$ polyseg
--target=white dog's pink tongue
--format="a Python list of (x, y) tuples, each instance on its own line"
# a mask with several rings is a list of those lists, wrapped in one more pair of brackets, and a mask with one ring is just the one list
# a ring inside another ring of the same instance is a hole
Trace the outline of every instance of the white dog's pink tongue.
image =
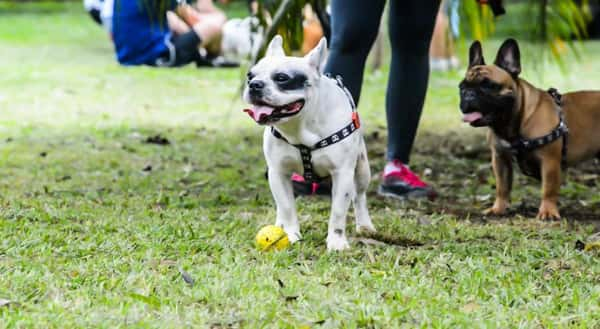
[(274, 109), (274, 108), (267, 106), (253, 106), (253, 108), (249, 109), (245, 109), (244, 112), (248, 113), (256, 122), (260, 121), (262, 117), (271, 115), (273, 113)]
[(482, 118), (483, 117), (482, 113), (478, 112), (470, 112), (472, 113), (467, 113), (463, 115), (463, 122), (471, 123), (476, 121)]

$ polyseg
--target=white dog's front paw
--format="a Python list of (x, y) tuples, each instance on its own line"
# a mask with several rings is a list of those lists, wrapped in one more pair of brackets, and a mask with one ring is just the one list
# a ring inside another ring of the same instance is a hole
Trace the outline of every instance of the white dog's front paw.
[(376, 230), (373, 224), (371, 223), (362, 223), (356, 225), (356, 230), (358, 233), (363, 232), (376, 232)]
[(359, 232), (376, 232), (376, 230), (368, 214), (368, 213), (365, 214), (359, 217), (357, 214), (356, 223), (356, 231)]
[(345, 236), (336, 234), (329, 234), (327, 238), (327, 247), (328, 251), (339, 251), (347, 249), (351, 248), (350, 247), (349, 243)]
[(298, 229), (284, 229), (284, 230), (286, 233), (290, 242), (290, 243), (294, 243), (300, 240), (301, 239), (301, 235)]

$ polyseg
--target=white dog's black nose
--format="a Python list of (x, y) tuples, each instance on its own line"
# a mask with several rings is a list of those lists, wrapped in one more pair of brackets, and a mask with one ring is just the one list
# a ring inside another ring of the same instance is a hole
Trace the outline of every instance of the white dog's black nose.
[(248, 85), (251, 92), (259, 92), (263, 90), (265, 86), (265, 82), (260, 80), (253, 80)]

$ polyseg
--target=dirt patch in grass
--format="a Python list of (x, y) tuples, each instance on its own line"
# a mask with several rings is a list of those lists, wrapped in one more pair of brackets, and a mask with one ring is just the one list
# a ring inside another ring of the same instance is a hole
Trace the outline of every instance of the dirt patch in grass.
[[(474, 221), (507, 220), (516, 216), (531, 218), (536, 216), (540, 198), (541, 185), (540, 181), (524, 176), (517, 168), (513, 185), (512, 205), (508, 214), (502, 217), (484, 216), (482, 211), (493, 204), (495, 192), (495, 183), (490, 162), (490, 154), (483, 131), (469, 131), (461, 132), (456, 131), (443, 134), (425, 133), (418, 137), (411, 160), (413, 168), (435, 187), (440, 196), (434, 202), (422, 201), (409, 201), (400, 203), (401, 206), (420, 211), (427, 215), (438, 214), (447, 214)], [(600, 164), (598, 160), (592, 160), (568, 169), (566, 178), (561, 188), (560, 207), (562, 216), (570, 222), (582, 224), (592, 224), (600, 231)], [(385, 148), (385, 139), (378, 133), (371, 133), (367, 137), (374, 172), (382, 167)], [(372, 193), (372, 200), (379, 197)]]

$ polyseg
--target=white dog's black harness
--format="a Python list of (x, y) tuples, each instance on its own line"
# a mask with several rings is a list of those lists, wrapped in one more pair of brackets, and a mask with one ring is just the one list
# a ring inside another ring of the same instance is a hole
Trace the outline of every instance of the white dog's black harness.
[[(274, 137), (280, 139), (297, 148), (300, 152), (303, 166), (303, 176), (306, 182), (313, 183), (322, 181), (325, 178), (318, 177), (314, 172), (312, 162), (312, 151), (326, 147), (337, 143), (349, 136), (360, 127), (360, 122), (352, 96), (348, 90), (344, 85), (341, 76), (336, 76), (335, 80), (338, 87), (342, 89), (346, 95), (350, 103), (352, 110), (352, 120), (349, 124), (338, 131), (316, 143), (314, 146), (308, 146), (301, 144), (292, 144), (279, 132), (275, 128), (271, 127), (271, 131)], [(327, 79), (332, 77), (330, 75), (326, 74)]]
[(555, 88), (551, 88), (547, 91), (551, 96), (556, 104), (559, 117), (559, 124), (551, 132), (544, 136), (532, 139), (528, 139), (520, 137), (510, 142), (510, 148), (522, 171), (525, 175), (537, 177), (539, 173), (532, 172), (526, 164), (526, 153), (551, 143), (562, 137), (563, 141), (562, 148), (562, 155), (561, 164), (564, 170), (566, 168), (568, 133), (569, 131), (564, 119), (564, 114), (562, 108), (562, 96)]

